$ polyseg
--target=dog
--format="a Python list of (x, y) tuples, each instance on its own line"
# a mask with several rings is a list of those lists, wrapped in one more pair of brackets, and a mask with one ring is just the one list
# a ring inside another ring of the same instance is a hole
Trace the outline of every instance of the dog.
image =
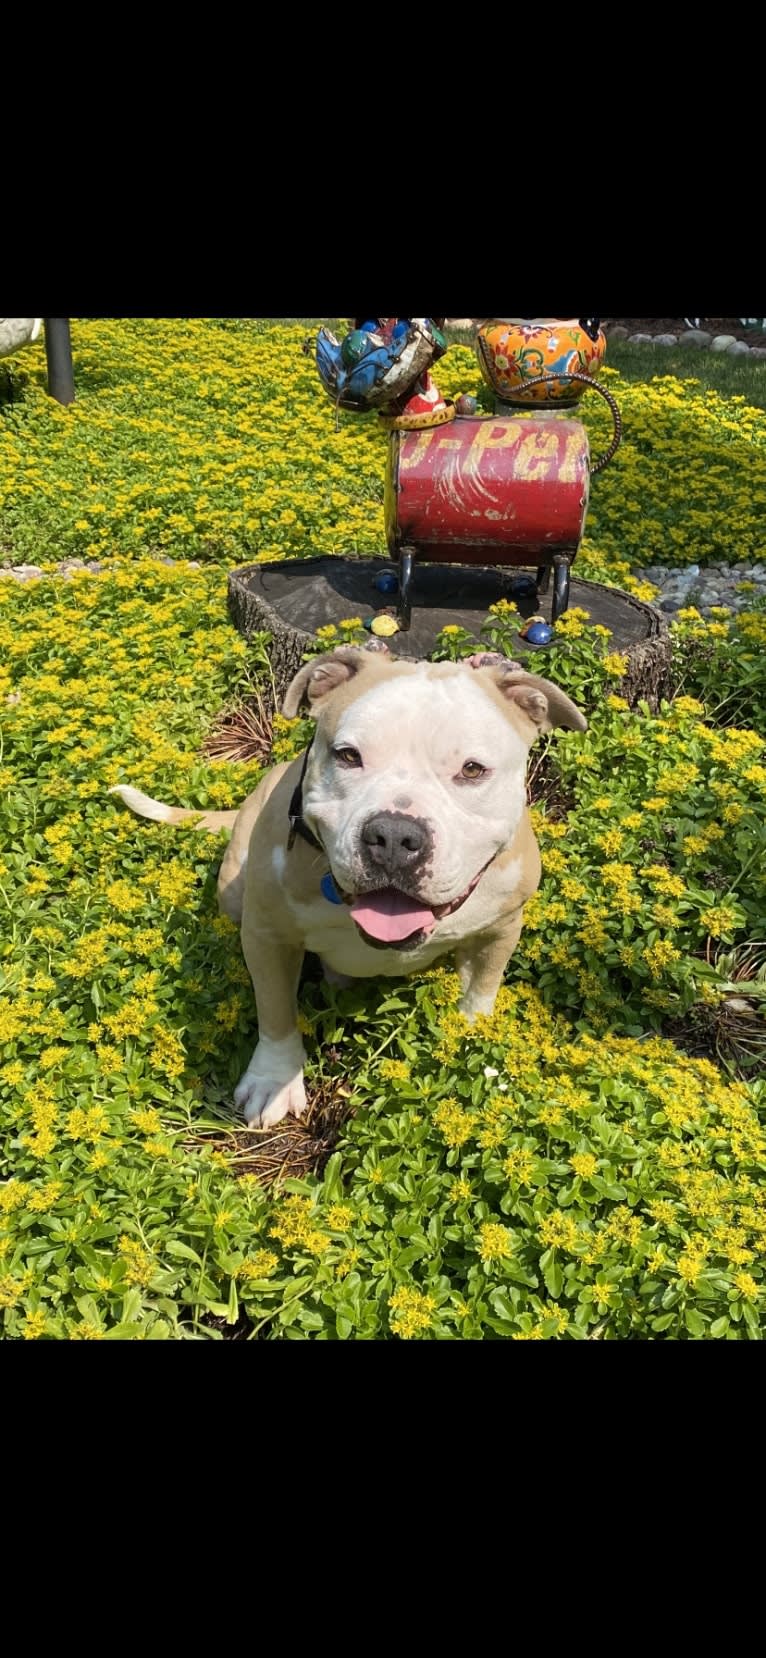
[(540, 884), (541, 861), (527, 806), (526, 768), (529, 749), (539, 735), (558, 726), (584, 732), (588, 721), (560, 689), (499, 656), (483, 655), (462, 663), (394, 660), (387, 652), (348, 646), (311, 660), (296, 673), (283, 702), (284, 715), (294, 718), (306, 704), (316, 720), (315, 738), (299, 758), (271, 768), (238, 811), (204, 813), (168, 806), (122, 784), (111, 791), (139, 816), (171, 824), (194, 820), (203, 831), (233, 830), (217, 882), (220, 908), (241, 926), (242, 945), (256, 1000), (260, 1040), (233, 1096), (248, 1122), (266, 1128), (305, 1110), (304, 1053), (297, 1021), (297, 989), (305, 951), (317, 953), (329, 982), (418, 972), (453, 951), (462, 990), (459, 1008), (469, 1021), (490, 1012), (521, 932), (524, 906)]

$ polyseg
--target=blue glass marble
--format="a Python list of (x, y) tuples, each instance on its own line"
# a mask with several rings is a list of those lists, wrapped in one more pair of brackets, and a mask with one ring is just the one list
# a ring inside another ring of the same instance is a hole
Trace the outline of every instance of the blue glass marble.
[(397, 591), (399, 585), (397, 575), (391, 571), (383, 571), (374, 578), (373, 585), (376, 590), (382, 593), (393, 593)]
[(526, 632), (524, 636), (529, 644), (533, 646), (543, 646), (549, 644), (554, 635), (554, 629), (545, 622), (533, 623)]

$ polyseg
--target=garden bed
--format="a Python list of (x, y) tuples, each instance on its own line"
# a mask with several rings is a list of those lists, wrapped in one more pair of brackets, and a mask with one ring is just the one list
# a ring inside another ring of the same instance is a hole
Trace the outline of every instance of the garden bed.
[[(281, 699), (306, 653), (320, 648), (316, 631), (341, 625), (345, 618), (382, 613), (391, 605), (373, 586), (377, 574), (390, 567), (388, 561), (333, 558), (255, 564), (232, 572), (229, 577), (229, 605), (235, 623), (246, 638), (257, 632), (268, 631), (271, 637), (270, 653), (276, 694)], [(390, 646), (395, 657), (418, 660), (431, 655), (444, 628), (457, 626), (478, 636), (491, 622), (491, 606), (510, 596), (515, 571), (495, 568), (417, 564), (413, 584), (412, 628), (395, 635)], [(607, 628), (614, 647), (627, 654), (627, 677), (633, 699), (655, 700), (669, 688), (670, 648), (665, 620), (655, 608), (615, 588), (571, 578), (570, 601), (572, 608), (586, 608), (592, 625)], [(546, 595), (517, 600), (521, 619), (539, 613), (550, 620), (551, 590)], [(534, 648), (520, 636), (514, 646), (522, 663)], [(555, 672), (555, 643), (549, 652), (549, 671)]]
[[(269, 687), (268, 641), (240, 636), (227, 616), (228, 574), (244, 565), (343, 552), (381, 556), (383, 440), (373, 420), (336, 419), (300, 349), (304, 329), (209, 322), (73, 321), (79, 402), (65, 410), (45, 396), (43, 351), (31, 347), (0, 410), (0, 545), (5, 562), (44, 569), (44, 578), (0, 580), (0, 905), (6, 918), (0, 962), (0, 1314), (6, 1339), (572, 1340), (761, 1339), (765, 1327), (766, 1156), (762, 1049), (691, 1052), (690, 1026), (729, 994), (720, 958), (763, 940), (766, 911), (766, 614), (762, 607), (705, 622), (692, 612), (673, 623), (675, 699), (657, 711), (625, 706), (625, 654), (575, 608), (560, 629), (555, 677), (590, 716), (586, 735), (560, 734), (535, 751), (531, 777), (544, 874), (494, 1015), (469, 1030), (456, 1015), (457, 985), (448, 965), (421, 978), (331, 991), (310, 966), (299, 995), (312, 1101), (350, 1088), (336, 1140), (285, 1190), (262, 1178), (280, 1152), (234, 1124), (230, 1096), (256, 1039), (252, 994), (234, 928), (216, 913), (215, 881), (223, 840), (136, 820), (107, 793), (120, 780), (182, 805), (229, 808), (254, 787), (263, 763), (216, 762), (205, 749), (222, 711)], [(595, 481), (577, 579), (615, 585), (652, 604), (630, 566), (757, 559), (763, 546), (766, 414), (673, 375), (633, 385), (607, 366), (626, 426), (615, 464)], [(478, 374), (471, 350), (454, 347), (438, 367), (445, 392), (473, 388)], [(274, 758), (289, 758), (307, 738), (307, 725), (274, 719)], [(583, 411), (596, 448), (607, 428), (598, 411)], [(759, 996), (738, 978), (738, 997), (756, 1009)], [(102, 568), (52, 572), (78, 557)], [(505, 648), (515, 650), (513, 616), (505, 615)], [(550, 673), (550, 652), (529, 661)]]

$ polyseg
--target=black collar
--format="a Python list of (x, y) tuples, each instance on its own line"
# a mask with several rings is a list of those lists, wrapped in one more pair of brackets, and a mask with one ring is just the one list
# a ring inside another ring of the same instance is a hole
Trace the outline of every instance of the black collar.
[(309, 757), (313, 743), (313, 739), (305, 751), (299, 780), (291, 798), (288, 815), (290, 826), (287, 843), (288, 851), (293, 845), (297, 835), (315, 849), (323, 851), (321, 844), (305, 823), (302, 813), (302, 790)]

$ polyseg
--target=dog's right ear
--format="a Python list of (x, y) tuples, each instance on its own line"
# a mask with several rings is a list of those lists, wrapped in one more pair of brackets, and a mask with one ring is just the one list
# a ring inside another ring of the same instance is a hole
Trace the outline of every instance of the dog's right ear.
[(285, 695), (282, 706), (282, 712), (286, 718), (296, 718), (306, 699), (311, 704), (319, 700), (355, 675), (363, 664), (364, 654), (362, 650), (351, 646), (341, 646), (336, 651), (320, 656), (305, 664), (294, 677)]

